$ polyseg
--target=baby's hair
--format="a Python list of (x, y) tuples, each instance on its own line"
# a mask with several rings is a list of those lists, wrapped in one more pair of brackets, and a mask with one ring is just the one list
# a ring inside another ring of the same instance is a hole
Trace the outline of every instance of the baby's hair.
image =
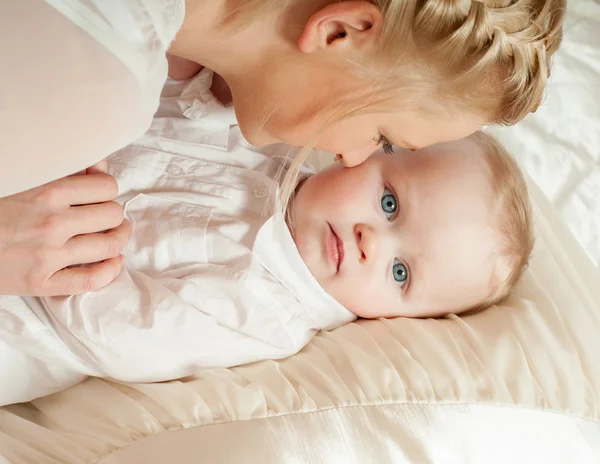
[[(550, 71), (550, 58), (560, 45), (562, 38), (562, 25), (566, 9), (566, 0), (367, 0), (381, 9), (383, 21), (378, 47), (379, 51), (367, 57), (361, 56), (351, 57), (355, 73), (366, 78), (372, 85), (375, 100), (396, 99), (404, 111), (432, 111), (477, 113), (489, 123), (512, 125), (539, 108)], [(279, 14), (299, 0), (227, 0), (227, 15), (224, 22), (233, 28), (239, 28), (266, 14)], [(309, 146), (297, 153), (298, 163), (288, 171), (283, 187), (282, 199), (285, 206), (293, 190), (298, 172), (296, 167), (301, 165), (311, 151)], [(346, 104), (349, 108), (337, 110), (337, 117), (329, 121), (329, 125), (360, 112), (367, 102), (332, 102), (336, 105)], [(318, 142), (319, 134), (315, 134), (313, 145)]]
[(480, 149), (490, 171), (490, 180), (494, 198), (492, 207), (496, 217), (496, 225), (498, 229), (500, 240), (500, 246), (497, 255), (493, 257), (495, 261), (490, 284), (491, 291), (487, 298), (473, 309), (482, 310), (502, 301), (512, 290), (528, 265), (534, 244), (534, 238), (531, 209), (526, 181), (516, 161), (494, 137), (487, 133), (479, 131), (469, 137)]

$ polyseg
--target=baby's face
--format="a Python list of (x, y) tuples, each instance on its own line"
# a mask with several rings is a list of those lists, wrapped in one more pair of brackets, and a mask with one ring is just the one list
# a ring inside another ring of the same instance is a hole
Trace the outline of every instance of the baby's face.
[(350, 169), (335, 165), (306, 180), (299, 188), (291, 206), (292, 227), (296, 244), (305, 263), (324, 289), (357, 316), (369, 318), (402, 316), (413, 317), (430, 317), (459, 312), (477, 304), (489, 295), (495, 254), (499, 242), (492, 210), (493, 195), (489, 182), (488, 168), (478, 147), (468, 139), (434, 146), (415, 152), (399, 149), (395, 155), (376, 153), (361, 165)]

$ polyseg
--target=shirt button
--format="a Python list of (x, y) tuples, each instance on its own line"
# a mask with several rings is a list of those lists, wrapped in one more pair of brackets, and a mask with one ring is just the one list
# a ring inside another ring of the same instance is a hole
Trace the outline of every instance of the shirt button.
[(170, 165), (167, 169), (167, 171), (170, 176), (177, 177), (184, 175), (182, 174), (184, 173), (182, 168), (176, 165)]
[(253, 190), (253, 192), (254, 196), (258, 198), (262, 198), (266, 196), (268, 193), (268, 189), (264, 187), (260, 187), (262, 188), (257, 188)]

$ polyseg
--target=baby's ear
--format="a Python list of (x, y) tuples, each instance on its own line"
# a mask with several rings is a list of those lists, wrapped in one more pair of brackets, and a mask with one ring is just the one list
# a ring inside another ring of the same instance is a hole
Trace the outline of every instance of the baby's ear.
[(305, 53), (312, 53), (318, 51), (331, 50), (356, 51), (367, 45), (375, 42), (381, 29), (382, 17), (380, 10), (374, 5), (366, 1), (344, 1), (327, 6), (316, 12), (310, 17), (298, 42), (299, 49)]

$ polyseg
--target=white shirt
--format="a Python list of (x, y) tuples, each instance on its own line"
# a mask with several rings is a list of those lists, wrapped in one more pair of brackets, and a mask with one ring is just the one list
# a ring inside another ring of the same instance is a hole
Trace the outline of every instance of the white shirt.
[[(98, 291), (80, 296), (42, 299), (45, 314), (53, 328), (80, 364), (77, 369), (87, 374), (127, 381), (162, 381), (191, 375), (203, 368), (232, 366), (260, 360), (286, 357), (300, 350), (318, 330), (328, 330), (353, 320), (355, 316), (324, 292), (303, 262), (281, 214), (273, 214), (279, 175), (286, 164), (282, 157), (258, 152), (244, 141), (235, 123), (233, 110), (221, 106), (210, 93), (211, 72), (205, 71), (184, 87), (180, 97), (172, 97), (182, 90), (182, 84), (167, 86), (161, 108), (150, 129), (144, 137), (109, 158), (109, 171), (118, 181), (126, 218), (133, 223), (133, 236), (124, 252), (127, 267), (113, 283)], [(289, 149), (278, 147), (282, 155), (288, 154)]]
[(0, 197), (29, 189), (88, 167), (143, 135), (150, 125), (159, 103), (160, 93), (167, 77), (168, 67), (166, 52), (184, 20), (185, 0), (8, 0), (0, 3), (0, 54), (3, 64), (0, 80)]

